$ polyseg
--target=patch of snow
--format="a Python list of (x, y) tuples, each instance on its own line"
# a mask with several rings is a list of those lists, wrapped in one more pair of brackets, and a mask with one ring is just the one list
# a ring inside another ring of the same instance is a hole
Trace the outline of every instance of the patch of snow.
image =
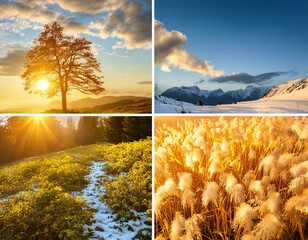
[(102, 177), (105, 173), (103, 169), (105, 162), (94, 162), (90, 167), (91, 173), (86, 177), (90, 179), (90, 182), (87, 186), (82, 192), (82, 197), (85, 198), (89, 206), (97, 211), (93, 217), (91, 225), (85, 225), (84, 227), (86, 233), (91, 233), (92, 236), (88, 239), (106, 239), (110, 240), (115, 239), (131, 239), (135, 237), (139, 230), (146, 228), (150, 228), (145, 223), (148, 219), (145, 213), (134, 212), (142, 219), (140, 220), (129, 220), (128, 222), (124, 222), (116, 221), (116, 214), (113, 214), (111, 209), (104, 203), (100, 201), (100, 195), (105, 194), (105, 188), (101, 185)]
[(220, 88), (209, 92), (208, 98), (209, 97), (210, 97), (214, 98), (219, 97), (225, 94), (225, 92), (221, 89)]
[(26, 193), (26, 191), (22, 191), (17, 193), (16, 194), (10, 195), (1, 199), (0, 198), (0, 203), (5, 202), (18, 195), (24, 193)]
[(67, 150), (63, 150), (55, 152), (55, 154), (58, 154), (63, 153)]

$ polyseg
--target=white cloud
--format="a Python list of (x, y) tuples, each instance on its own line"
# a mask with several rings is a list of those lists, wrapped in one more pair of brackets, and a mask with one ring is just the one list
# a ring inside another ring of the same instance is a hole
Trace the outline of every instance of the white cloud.
[(119, 6), (124, 0), (54, 0), (54, 3), (58, 4), (61, 8), (70, 11), (70, 12), (83, 13), (92, 15), (100, 13), (117, 9)]
[(12, 1), (20, 4), (24, 6), (26, 6), (32, 8), (36, 8), (38, 7), (43, 9), (46, 8), (46, 7), (54, 2), (53, 0), (14, 0)]
[(122, 58), (128, 58), (128, 56), (126, 55), (122, 55), (115, 51), (111, 52), (105, 52), (106, 55), (111, 56)]
[(27, 7), (45, 9), (49, 6), (52, 5), (56, 4), (65, 10), (76, 13), (82, 13), (86, 14), (93, 15), (104, 12), (113, 10), (117, 8), (120, 3), (124, 1), (125, 0), (70, 0), (12, 0), (15, 2)]
[(101, 38), (115, 37), (119, 39), (114, 47), (115, 48), (123, 48), (130, 49), (141, 48), (146, 49), (151, 48), (151, 41), (152, 35), (151, 26), (152, 22), (151, 9), (151, 5), (149, 1), (142, 2), (135, 0), (127, 0), (123, 1), (119, 8), (115, 10), (110, 12), (107, 16), (97, 21), (90, 24), (90, 28), (99, 30), (99, 34)]
[(168, 65), (163, 64), (161, 67), (161, 70), (165, 72), (171, 72), (171, 71)]
[(8, 31), (13, 33), (20, 34), (22, 35), (22, 31), (28, 28), (34, 28), (34, 27), (29, 20), (20, 18), (21, 17), (15, 16), (10, 16), (6, 19), (7, 20), (0, 23), (0, 28), (3, 33)]
[(75, 18), (70, 16), (64, 16), (63, 14), (42, 9), (38, 8), (32, 8), (27, 6), (21, 5), (9, 5), (0, 3), (0, 9), (3, 9), (0, 13), (0, 19), (5, 19), (7, 20), (13, 17), (18, 18), (16, 19), (27, 21), (38, 28), (40, 27), (37, 23), (41, 24), (45, 24), (49, 23), (53, 21), (57, 21), (64, 27), (66, 32), (71, 34), (75, 34), (86, 33), (88, 32), (87, 26), (86, 26)]
[(213, 65), (212, 65), (207, 61), (201, 60), (188, 51), (184, 50), (184, 46), (188, 38), (182, 33), (178, 31), (168, 31), (163, 27), (163, 23), (156, 21), (155, 24), (155, 63), (161, 65), (161, 70), (166, 72), (170, 72), (171, 68), (178, 68), (186, 71), (190, 71), (198, 73), (204, 75), (221, 76), (224, 72), (221, 70), (215, 70)]
[[(13, 16), (23, 19), (33, 25), (33, 29), (38, 29), (44, 25), (53, 21), (57, 21), (63, 26), (66, 33), (77, 35), (82, 33), (103, 38), (113, 37), (120, 41), (113, 48), (140, 49), (147, 49), (151, 47), (152, 30), (151, 32), (152, 16), (151, 9), (152, 5), (150, 0), (65, 0), (12, 0), (11, 4), (0, 3), (1, 12), (0, 13), (0, 19), (7, 19)], [(105, 16), (98, 15), (99, 19), (87, 26), (75, 17), (71, 16), (66, 16), (59, 12), (50, 11), (50, 6), (56, 5), (67, 11), (74, 13), (80, 13), (94, 15), (104, 13)]]

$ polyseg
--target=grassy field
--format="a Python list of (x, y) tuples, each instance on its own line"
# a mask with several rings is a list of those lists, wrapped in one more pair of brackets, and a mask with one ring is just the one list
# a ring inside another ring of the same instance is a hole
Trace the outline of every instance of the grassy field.
[[(105, 175), (98, 176), (102, 179), (98, 182), (106, 189), (107, 197), (102, 193), (100, 199), (107, 204), (114, 213), (114, 217), (123, 221), (133, 219), (132, 210), (147, 212), (149, 217), (151, 216), (151, 139), (130, 143), (124, 143), (116, 145), (107, 145), (99, 144), (80, 147), (57, 153), (51, 154), (0, 167), (0, 239), (88, 239), (89, 235), (84, 234), (84, 225), (91, 225), (91, 220), (96, 210), (90, 207), (80, 193), (86, 188), (90, 181), (88, 176), (93, 162), (104, 162), (103, 166)], [(146, 239), (151, 233), (151, 225), (145, 234), (136, 233), (138, 239)]]
[(179, 122), (171, 118), (162, 118), (157, 121), (155, 140), (155, 231), (156, 239), (240, 239), (246, 240), (273, 239), (307, 239), (308, 235), (308, 141), (308, 117), (300, 117), (185, 117)]

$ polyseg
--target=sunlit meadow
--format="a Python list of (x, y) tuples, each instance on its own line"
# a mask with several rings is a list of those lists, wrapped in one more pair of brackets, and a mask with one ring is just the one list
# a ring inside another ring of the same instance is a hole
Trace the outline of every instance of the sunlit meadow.
[(308, 235), (308, 137), (308, 117), (265, 117), (188, 117), (178, 121), (167, 117), (157, 117), (155, 131), (155, 239), (253, 239), (307, 239)]

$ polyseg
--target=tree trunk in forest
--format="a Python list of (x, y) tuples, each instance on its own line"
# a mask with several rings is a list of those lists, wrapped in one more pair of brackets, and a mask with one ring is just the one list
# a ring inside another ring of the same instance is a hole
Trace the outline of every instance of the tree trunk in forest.
[(62, 91), (61, 96), (62, 94), (62, 111), (63, 113), (67, 113), (68, 112), (67, 107), (67, 103), (66, 92)]

